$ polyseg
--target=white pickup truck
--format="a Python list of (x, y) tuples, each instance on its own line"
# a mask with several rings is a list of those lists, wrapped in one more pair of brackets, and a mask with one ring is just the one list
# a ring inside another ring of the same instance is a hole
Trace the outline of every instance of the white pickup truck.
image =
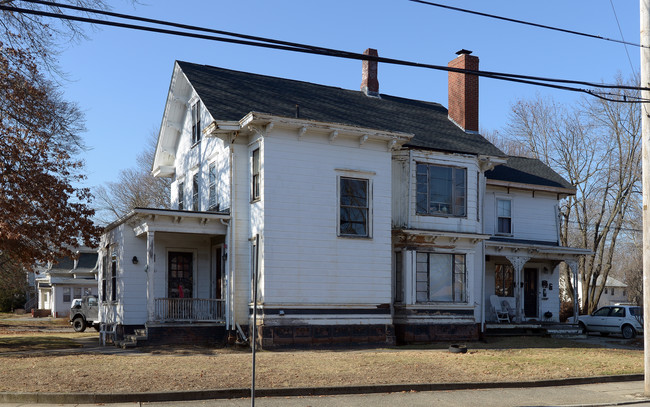
[(85, 296), (79, 300), (75, 299), (71, 305), (70, 316), (70, 322), (76, 332), (84, 332), (87, 327), (93, 326), (99, 332), (98, 307), (98, 300), (96, 296)]

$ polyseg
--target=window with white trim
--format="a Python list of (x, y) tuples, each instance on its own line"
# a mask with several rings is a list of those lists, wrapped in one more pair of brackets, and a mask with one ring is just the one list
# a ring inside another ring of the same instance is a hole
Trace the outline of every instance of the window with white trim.
[(82, 291), (81, 287), (75, 287), (74, 290), (74, 294), (73, 298), (76, 299), (81, 299), (82, 297)]
[(467, 292), (466, 281), (467, 277), (466, 268), (465, 255), (461, 254), (429, 253), (430, 252), (416, 252), (416, 302), (420, 303), (433, 302), (458, 303), (467, 303)]
[(370, 206), (369, 180), (359, 178), (339, 177), (339, 236), (362, 237), (370, 237), (370, 226), (369, 222)]
[(416, 167), (416, 213), (420, 215), (432, 215), (456, 217), (466, 217), (467, 195), (467, 172), (465, 168), (453, 167), (428, 164), (418, 163)]
[(192, 178), (192, 210), (194, 211), (198, 211), (199, 209), (199, 178), (198, 173), (195, 173)]
[(218, 211), (219, 207), (217, 197), (217, 184), (216, 163), (210, 163), (208, 171), (209, 192), (208, 205), (208, 210), (213, 211)]
[(194, 145), (198, 143), (201, 139), (201, 133), (200, 110), (200, 101), (198, 101), (192, 105), (191, 110), (192, 133), (191, 134), (191, 144)]
[(256, 147), (256, 149), (252, 151), (251, 162), (251, 201), (259, 200), (261, 196), (260, 189), (260, 149)]
[(178, 202), (178, 209), (183, 211), (184, 207), (184, 182), (178, 182), (178, 188), (177, 192)]
[(514, 270), (512, 266), (508, 265), (499, 265), (501, 264), (495, 266), (495, 295), (502, 297), (510, 297), (514, 296)]
[(497, 199), (497, 234), (512, 235), (512, 201), (509, 199)]
[(71, 302), (71, 288), (69, 287), (64, 287), (63, 290), (63, 301), (64, 303), (68, 303)]
[(117, 299), (117, 262), (116, 257), (113, 257), (112, 261), (111, 262), (111, 283), (110, 292), (111, 301), (115, 302)]

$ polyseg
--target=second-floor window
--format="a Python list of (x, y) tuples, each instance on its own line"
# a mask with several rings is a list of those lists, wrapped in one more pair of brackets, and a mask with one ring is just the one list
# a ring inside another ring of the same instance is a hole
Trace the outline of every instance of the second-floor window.
[(210, 163), (208, 172), (209, 184), (209, 197), (208, 210), (215, 211), (213, 210), (218, 210), (217, 193), (217, 184), (216, 167), (215, 163)]
[(178, 208), (179, 210), (183, 210), (184, 208), (184, 182), (179, 182), (178, 185)]
[(252, 152), (252, 163), (251, 172), (252, 176), (251, 178), (252, 182), (251, 189), (251, 201), (260, 200), (260, 149), (258, 148)]
[(198, 173), (193, 174), (192, 183), (192, 210), (194, 211), (198, 211), (199, 209), (199, 184)]
[(508, 199), (497, 199), (497, 234), (505, 234), (509, 235), (512, 234), (512, 201)]
[(197, 143), (201, 140), (201, 133), (200, 110), (200, 102), (197, 102), (192, 105), (191, 110), (192, 133), (191, 136), (191, 144), (193, 145)]
[(416, 213), (423, 215), (435, 215), (459, 217), (466, 217), (466, 198), (467, 194), (466, 169), (462, 168), (418, 163), (416, 169)]

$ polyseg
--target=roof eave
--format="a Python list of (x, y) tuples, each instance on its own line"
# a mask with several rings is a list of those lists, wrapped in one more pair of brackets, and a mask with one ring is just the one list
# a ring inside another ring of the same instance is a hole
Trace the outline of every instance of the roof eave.
[(563, 195), (576, 195), (576, 189), (574, 188), (557, 187), (533, 184), (516, 182), (499, 180), (491, 179), (486, 177), (486, 183), (487, 185), (504, 187), (507, 188), (527, 190), (548, 192)]

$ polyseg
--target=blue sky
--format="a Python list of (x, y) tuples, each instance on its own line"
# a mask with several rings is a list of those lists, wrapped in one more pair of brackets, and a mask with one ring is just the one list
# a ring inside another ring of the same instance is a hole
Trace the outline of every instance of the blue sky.
[[(369, 47), (378, 49), (380, 56), (444, 65), (462, 48), (472, 50), (480, 59), (481, 70), (612, 83), (617, 73), (627, 77), (639, 69), (639, 48), (628, 46), (632, 66), (623, 45), (489, 19), (401, 0), (283, 0), (273, 1), (251, 0), (226, 1), (216, 0), (147, 0), (135, 5), (125, 0), (112, 0), (114, 11), (147, 17), (357, 52)], [(90, 40), (70, 45), (59, 60), (70, 81), (64, 84), (66, 99), (77, 102), (86, 115), (88, 129), (83, 138), (90, 150), (83, 155), (87, 165), (88, 179), (85, 185), (91, 187), (115, 180), (121, 169), (132, 167), (151, 132), (157, 131), (161, 121), (174, 61), (180, 60), (358, 90), (361, 79), (361, 62), (236, 45), (107, 27), (88, 31)], [(621, 39), (610, 0), (550, 0), (539, 2), (515, 0), (486, 1), (472, 0), (437, 0), (445, 4), (599, 35), (610, 38)], [(565, 103), (576, 103), (577, 94), (487, 79), (480, 79), (480, 128), (488, 130), (501, 130), (507, 125), (511, 105), (517, 100), (532, 98), (538, 95), (552, 97)], [(447, 106), (447, 74), (443, 72), (379, 64), (380, 93), (438, 102)], [(639, 39), (639, 2), (627, 0), (612, 0), (626, 40), (637, 43)]]

